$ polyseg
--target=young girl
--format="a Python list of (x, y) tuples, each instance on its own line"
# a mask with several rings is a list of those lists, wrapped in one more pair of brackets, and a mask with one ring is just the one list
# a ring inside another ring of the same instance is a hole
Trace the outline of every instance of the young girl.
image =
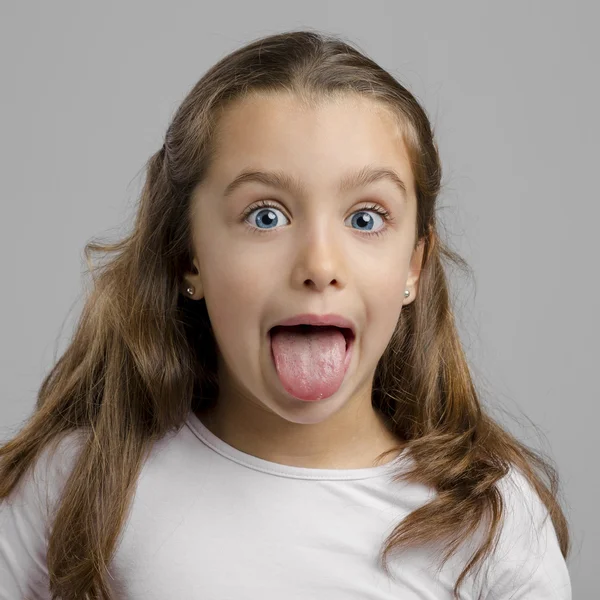
[(210, 69), (184, 100), (167, 131), (164, 145), (150, 160), (133, 233), (115, 245), (88, 244), (86, 251), (114, 252), (113, 259), (93, 270), (94, 284), (69, 347), (42, 383), (34, 413), (19, 433), (0, 448), (0, 599), (240, 599), (567, 600), (572, 594), (565, 560), (569, 545), (568, 526), (557, 500), (557, 478), (551, 466), (493, 422), (480, 406), (453, 320), (443, 260), (466, 264), (438, 238), (435, 207), (441, 180), (440, 160), (428, 118), (416, 99), (381, 67), (339, 39), (308, 31), (271, 35), (235, 51)]

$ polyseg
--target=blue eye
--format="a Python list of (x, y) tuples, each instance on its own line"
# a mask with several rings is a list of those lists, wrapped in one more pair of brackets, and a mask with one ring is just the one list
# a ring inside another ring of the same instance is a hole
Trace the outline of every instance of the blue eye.
[[(272, 229), (275, 224), (278, 224), (281, 219), (278, 215), (283, 215), (282, 211), (275, 206), (267, 203), (251, 207), (244, 215), (244, 220), (252, 213), (256, 212), (256, 222), (259, 228), (264, 231), (266, 229)], [(286, 219), (285, 215), (283, 219)]]
[[(380, 206), (374, 204), (369, 206), (363, 207), (355, 212), (350, 218), (353, 223), (364, 229), (358, 229), (358, 231), (362, 231), (368, 235), (382, 235), (387, 229), (387, 223), (392, 221), (390, 214)], [(261, 201), (247, 208), (243, 215), (243, 220), (247, 223), (246, 219), (253, 213), (256, 213), (256, 226), (248, 225), (251, 230), (259, 233), (263, 233), (274, 229), (275, 225), (279, 224), (280, 219), (279, 215), (283, 215), (283, 219), (287, 219), (279, 207), (268, 201)], [(374, 227), (373, 218), (369, 213), (372, 212), (376, 214), (384, 221), (384, 227), (374, 231), (370, 231)]]

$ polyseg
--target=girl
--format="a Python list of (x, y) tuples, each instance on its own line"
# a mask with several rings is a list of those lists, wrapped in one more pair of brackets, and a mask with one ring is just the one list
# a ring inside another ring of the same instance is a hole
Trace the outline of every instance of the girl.
[(416, 99), (387, 72), (342, 40), (308, 31), (271, 35), (235, 51), (210, 69), (184, 100), (167, 131), (163, 147), (151, 158), (133, 233), (115, 245), (88, 244), (86, 251), (114, 252), (112, 260), (92, 271), (95, 280), (70, 346), (42, 383), (34, 413), (20, 432), (0, 449), (0, 598), (255, 599), (570, 599), (571, 591), (565, 560), (569, 545), (568, 525), (557, 501), (557, 479), (551, 466), (493, 422), (480, 406), (453, 320), (443, 260), (466, 264), (438, 238), (435, 207), (441, 180), (440, 160), (428, 118)]

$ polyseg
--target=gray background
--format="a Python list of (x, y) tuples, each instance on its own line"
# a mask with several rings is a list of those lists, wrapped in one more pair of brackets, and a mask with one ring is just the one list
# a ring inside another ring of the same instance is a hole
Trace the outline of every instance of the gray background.
[(169, 119), (191, 86), (218, 58), (254, 38), (283, 30), (309, 27), (343, 35), (390, 71), (425, 105), (436, 131), (445, 169), (439, 212), (453, 247), (467, 259), (474, 271), (474, 278), (451, 276), (460, 330), (479, 390), (496, 417), (529, 444), (550, 454), (562, 476), (563, 503), (572, 527), (573, 549), (569, 564), (575, 598), (595, 598), (592, 568), (598, 567), (599, 525), (596, 509), (598, 387), (593, 378), (599, 363), (597, 235), (600, 215), (598, 185), (598, 8), (595, 2), (307, 2), (104, 2), (1, 2), (0, 17), (1, 112), (1, 172), (0, 267), (2, 272), (0, 366), (0, 420), (2, 439), (16, 430), (32, 409), (41, 380), (65, 347), (81, 307), (83, 247), (94, 236), (116, 237), (130, 224), (147, 157), (160, 147)]

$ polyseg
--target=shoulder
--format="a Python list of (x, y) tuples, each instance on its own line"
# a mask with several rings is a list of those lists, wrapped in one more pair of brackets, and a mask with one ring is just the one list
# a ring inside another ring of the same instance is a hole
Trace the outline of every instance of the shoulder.
[(62, 433), (44, 446), (27, 472), (23, 476), (9, 498), (17, 497), (26, 501), (31, 506), (35, 505), (48, 516), (48, 512), (56, 503), (60, 495), (85, 440), (84, 430), (78, 429)]
[(571, 600), (571, 588), (569, 575), (566, 563), (561, 551), (553, 524), (547, 509), (528, 480), (520, 471), (513, 467), (510, 471), (497, 485), (503, 501), (503, 513), (497, 545), (488, 562), (486, 592), (482, 597), (486, 600), (499, 600), (505, 598), (535, 600)]
[(56, 506), (64, 485), (84, 440), (80, 429), (63, 434), (49, 442), (41, 451), (30, 468), (26, 471), (8, 496), (0, 501), (0, 598), (49, 597), (47, 592), (48, 576), (46, 565), (46, 551), (53, 510)]

